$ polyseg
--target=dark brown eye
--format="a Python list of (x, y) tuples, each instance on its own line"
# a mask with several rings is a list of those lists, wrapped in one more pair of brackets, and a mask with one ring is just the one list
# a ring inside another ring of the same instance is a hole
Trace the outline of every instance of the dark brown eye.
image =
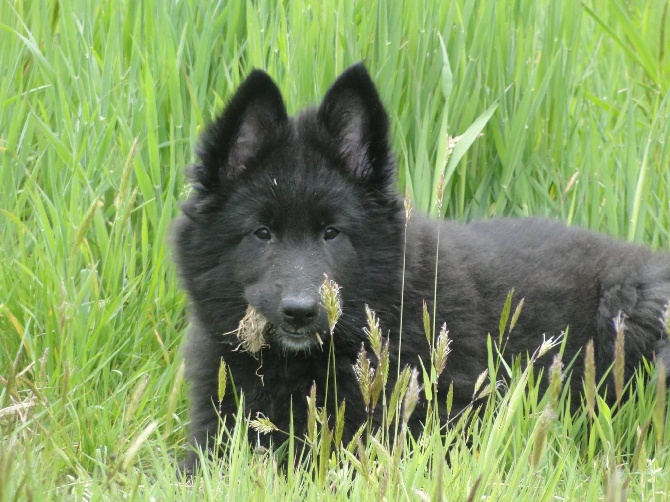
[(324, 240), (331, 240), (335, 238), (339, 235), (340, 231), (337, 228), (333, 227), (327, 227), (324, 232)]
[(268, 241), (272, 238), (270, 231), (266, 227), (262, 227), (254, 232), (254, 235), (259, 239), (264, 241)]

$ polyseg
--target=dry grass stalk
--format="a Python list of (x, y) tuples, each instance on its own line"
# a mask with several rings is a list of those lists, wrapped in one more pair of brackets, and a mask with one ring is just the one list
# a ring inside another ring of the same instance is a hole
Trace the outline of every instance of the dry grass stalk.
[(249, 305), (245, 314), (239, 324), (236, 334), (242, 350), (251, 354), (256, 354), (264, 348), (268, 346), (266, 339), (266, 332), (268, 328), (268, 320), (256, 309)]

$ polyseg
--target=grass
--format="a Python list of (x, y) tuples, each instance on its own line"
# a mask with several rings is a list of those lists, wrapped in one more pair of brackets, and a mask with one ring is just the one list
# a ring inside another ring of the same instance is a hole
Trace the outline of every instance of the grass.
[(555, 415), (546, 413), (548, 396), (538, 400), (536, 377), (513, 367), (510, 392), (488, 394), (493, 403), (481, 421), (457, 421), (447, 433), (430, 426), (418, 443), (408, 439), (398, 460), (382, 441), (350, 453), (339, 452), (340, 464), (327, 457), (283, 474), (268, 454), (255, 454), (241, 445), (243, 423), (237, 423), (225, 465), (208, 467), (191, 487), (176, 478), (172, 460), (184, 445), (186, 407), (178, 347), (186, 323), (185, 304), (170, 257), (169, 227), (184, 191), (183, 169), (192, 159), (198, 132), (219, 110), (251, 66), (264, 68), (279, 82), (291, 113), (319, 99), (337, 74), (352, 63), (365, 58), (391, 116), (401, 182), (419, 209), (437, 213), (439, 178), (444, 175), (444, 215), (464, 220), (495, 215), (547, 215), (667, 251), (670, 245), (670, 7), (667, 0), (641, 2), (568, 0), (353, 2), (330, 0), (319, 2), (98, 2), (21, 1), (0, 3), (0, 261), (0, 500), (121, 499), (316, 499), (581, 500), (665, 499), (670, 492), (670, 450), (665, 405), (652, 384), (627, 389), (633, 396), (613, 416), (604, 405), (591, 416), (587, 407), (573, 414), (562, 410), (567, 396), (559, 398)]

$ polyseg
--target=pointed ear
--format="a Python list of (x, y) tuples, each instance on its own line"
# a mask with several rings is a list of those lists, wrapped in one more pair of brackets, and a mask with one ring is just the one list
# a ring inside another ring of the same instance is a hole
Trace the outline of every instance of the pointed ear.
[(390, 153), (388, 140), (389, 120), (373, 82), (363, 64), (359, 63), (350, 67), (341, 74), (328, 90), (318, 111), (318, 119), (336, 142), (338, 152), (348, 171), (357, 178), (374, 181), (386, 181), (394, 176), (395, 166)]
[(195, 181), (205, 190), (211, 190), (220, 185), (222, 180), (234, 178), (256, 162), (276, 143), (280, 137), (283, 125), (287, 123), (287, 112), (279, 89), (269, 76), (261, 70), (253, 70), (240, 86), (221, 115), (217, 119), (202, 135), (198, 153), (201, 163), (194, 167), (191, 174)]

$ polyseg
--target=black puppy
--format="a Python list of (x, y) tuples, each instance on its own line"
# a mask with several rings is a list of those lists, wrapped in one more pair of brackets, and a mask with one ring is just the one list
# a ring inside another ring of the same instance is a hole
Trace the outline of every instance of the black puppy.
[[(437, 325), (446, 323), (451, 341), (451, 356), (437, 388), (445, 395), (451, 382), (454, 387), (453, 415), (471, 402), (475, 379), (487, 366), (486, 334), (496, 332), (504, 299), (512, 287), (526, 302), (506, 347), (506, 354), (533, 352), (546, 337), (558, 335), (570, 326), (563, 360), (571, 361), (589, 340), (594, 340), (597, 376), (601, 378), (613, 361), (615, 335), (614, 320), (621, 313), (625, 324), (625, 376), (629, 379), (642, 358), (661, 358), (670, 369), (670, 348), (661, 318), (670, 297), (670, 256), (550, 221), (498, 219), (466, 225), (427, 219), (414, 213), (407, 221), (402, 197), (397, 194), (394, 159), (388, 142), (388, 117), (368, 73), (361, 64), (347, 69), (332, 85), (320, 106), (289, 119), (278, 86), (262, 71), (252, 71), (221, 115), (203, 135), (192, 177), (194, 189), (174, 227), (179, 270), (191, 301), (191, 322), (185, 348), (186, 374), (191, 386), (191, 444), (202, 447), (237, 410), (237, 398), (243, 393), (246, 415), (263, 414), (282, 430), (289, 430), (291, 410), (296, 434), (305, 433), (308, 393), (315, 382), (318, 406), (327, 405), (332, 416), (337, 403), (331, 390), (325, 403), (329, 352), (334, 352), (337, 399), (347, 401), (343, 440), (350, 439), (367, 417), (353, 367), (362, 345), (370, 349), (366, 332), (366, 304), (377, 313), (390, 345), (391, 368), (430, 361), (422, 321), (422, 302), (435, 309)], [(250, 305), (266, 323), (261, 348), (245, 350), (235, 332)], [(325, 274), (341, 287), (342, 314), (331, 336), (320, 293)], [(236, 392), (228, 391), (220, 404), (217, 397), (217, 375), (223, 359)], [(419, 432), (423, 418), (420, 406), (408, 425)], [(573, 395), (579, 395), (581, 377), (572, 377)], [(574, 371), (583, 371), (582, 356), (575, 358)], [(191, 454), (185, 466), (192, 469), (197, 455)], [(538, 363), (545, 366), (551, 360), (548, 355)], [(404, 308), (400, 333), (401, 300)], [(393, 386), (395, 370), (387, 385)]]

